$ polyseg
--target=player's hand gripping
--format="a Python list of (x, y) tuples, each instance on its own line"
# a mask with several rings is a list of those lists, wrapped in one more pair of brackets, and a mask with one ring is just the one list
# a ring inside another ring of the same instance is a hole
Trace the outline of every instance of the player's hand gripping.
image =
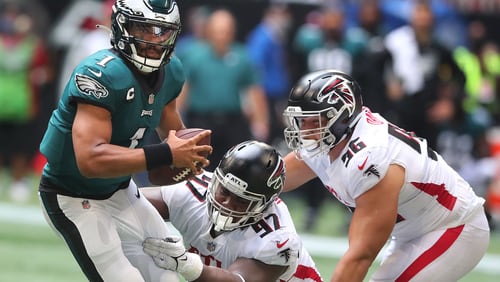
[(181, 238), (177, 236), (169, 236), (164, 239), (156, 238), (147, 238), (143, 243), (143, 248), (144, 252), (153, 257), (156, 265), (162, 268), (178, 272), (180, 274), (188, 281), (196, 280), (201, 275), (203, 268), (203, 264), (200, 257), (196, 254), (187, 252)]
[(200, 141), (211, 134), (210, 130), (203, 131), (199, 134), (188, 139), (182, 139), (177, 137), (174, 130), (171, 130), (166, 141), (169, 145), (172, 153), (172, 162), (173, 166), (181, 168), (188, 167), (196, 174), (199, 174), (203, 171), (200, 169), (209, 165), (209, 161), (206, 157), (213, 152), (212, 146), (208, 145), (197, 145)]

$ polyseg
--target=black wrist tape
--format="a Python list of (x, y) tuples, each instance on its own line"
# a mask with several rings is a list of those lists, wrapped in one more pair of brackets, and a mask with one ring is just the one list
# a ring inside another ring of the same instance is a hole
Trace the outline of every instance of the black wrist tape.
[(143, 147), (144, 153), (145, 153), (146, 165), (147, 171), (161, 166), (168, 165), (172, 165), (173, 158), (170, 146), (166, 143), (157, 144), (147, 145)]

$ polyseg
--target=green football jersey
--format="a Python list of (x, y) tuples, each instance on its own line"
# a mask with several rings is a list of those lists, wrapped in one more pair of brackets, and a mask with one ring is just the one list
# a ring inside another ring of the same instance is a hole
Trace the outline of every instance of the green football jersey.
[(105, 108), (111, 112), (112, 118), (112, 134), (110, 144), (131, 148), (139, 148), (143, 146), (143, 138), (149, 131), (154, 130), (158, 127), (164, 106), (177, 97), (181, 91), (185, 78), (183, 68), (178, 58), (172, 57), (169, 63), (159, 70), (159, 79), (152, 85), (130, 65), (111, 49), (100, 51), (86, 58), (75, 68), (59, 102), (57, 109), (53, 111), (46, 131), (39, 148), (48, 161), (42, 173), (55, 185), (77, 195), (104, 195), (114, 192), (121, 183), (130, 180), (131, 176), (126, 176), (111, 178), (86, 178), (80, 172), (77, 166), (72, 140), (72, 126), (77, 108), (77, 103), (86, 103)]

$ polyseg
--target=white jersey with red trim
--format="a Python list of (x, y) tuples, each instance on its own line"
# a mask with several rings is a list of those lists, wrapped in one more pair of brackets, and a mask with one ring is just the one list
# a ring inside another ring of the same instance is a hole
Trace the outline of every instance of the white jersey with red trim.
[(206, 198), (207, 189), (212, 176), (212, 172), (205, 172), (201, 175), (198, 175), (195, 179), (170, 186), (165, 186), (161, 188), (163, 200), (167, 204), (172, 225), (183, 235), (183, 239), (189, 251), (200, 255), (206, 265), (227, 269), (239, 257), (255, 259), (270, 265), (276, 265), (289, 266), (286, 272), (280, 277), (280, 281), (322, 281), (320, 276), (311, 257), (304, 247), (300, 238), (296, 231), (286, 204), (279, 197), (266, 211), (263, 219), (250, 226), (223, 233), (214, 239), (209, 232), (212, 226), (208, 213)]
[(400, 192), (398, 203), (398, 218), (392, 235), (400, 239), (412, 239), (433, 230), (457, 226), (464, 223), (479, 210), (483, 208), (484, 199), (477, 196), (473, 191), (469, 184), (444, 161), (441, 156), (427, 146), (426, 140), (418, 137), (388, 122), (384, 118), (365, 107), (350, 139), (338, 158), (331, 162), (328, 156), (307, 157), (307, 151), (301, 151), (301, 155), (305, 162), (318, 176), (329, 191), (348, 207), (356, 208), (355, 199), (378, 183), (385, 176), (390, 164), (396, 164), (405, 168), (405, 182)]

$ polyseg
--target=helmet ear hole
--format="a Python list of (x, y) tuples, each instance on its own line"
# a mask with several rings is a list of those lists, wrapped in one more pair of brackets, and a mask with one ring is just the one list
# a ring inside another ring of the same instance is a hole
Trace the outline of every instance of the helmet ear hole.
[(271, 160), (269, 160), (267, 164), (268, 169), (270, 166), (271, 168)]

